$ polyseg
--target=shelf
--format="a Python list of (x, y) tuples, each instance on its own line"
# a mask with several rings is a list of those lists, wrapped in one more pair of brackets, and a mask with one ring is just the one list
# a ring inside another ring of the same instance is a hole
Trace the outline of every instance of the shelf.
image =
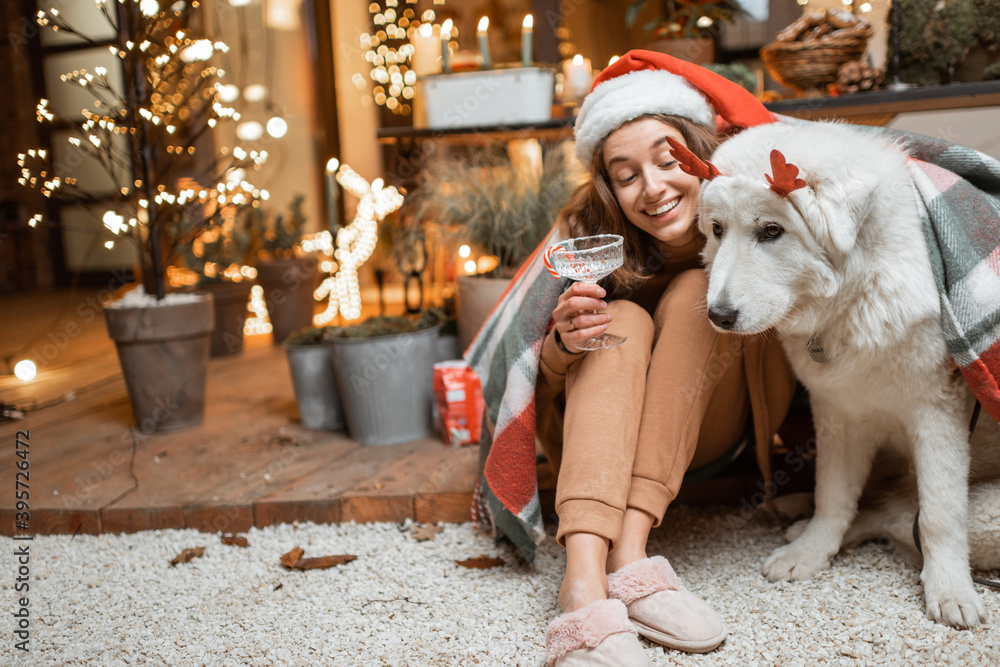
[[(862, 124), (883, 125), (900, 113), (996, 106), (1000, 106), (1000, 81), (986, 81), (938, 86), (916, 87), (899, 90), (884, 90), (835, 96), (788, 99), (764, 105), (773, 113), (807, 119), (823, 119), (834, 118)], [(572, 137), (574, 117), (568, 116), (540, 124), (449, 129), (443, 128), (387, 128), (379, 130), (377, 136), (380, 143), (395, 144), (426, 140), (466, 144), (486, 143), (521, 138), (535, 138), (545, 140), (557, 140)]]
[(882, 90), (871, 92), (862, 92), (833, 97), (801, 98), (784, 100), (765, 105), (771, 112), (807, 119), (838, 118), (850, 121), (856, 118), (885, 115), (893, 116), (906, 112), (933, 111), (1000, 105), (1000, 81), (985, 81), (937, 86), (917, 87), (895, 90)]
[(385, 144), (395, 144), (403, 141), (424, 140), (431, 140), (465, 144), (474, 143), (487, 143), (522, 138), (533, 138), (545, 140), (558, 140), (572, 137), (574, 117), (564, 117), (545, 122), (525, 125), (468, 127), (450, 129), (446, 128), (411, 128), (407, 127), (385, 128), (378, 130), (377, 137), (379, 142)]

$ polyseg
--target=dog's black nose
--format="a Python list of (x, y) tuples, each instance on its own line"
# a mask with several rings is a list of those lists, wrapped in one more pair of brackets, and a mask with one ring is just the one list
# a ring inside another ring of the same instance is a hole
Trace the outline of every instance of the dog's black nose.
[(727, 304), (723, 304), (717, 307), (709, 309), (709, 318), (717, 327), (728, 330), (734, 327), (739, 315), (739, 311)]

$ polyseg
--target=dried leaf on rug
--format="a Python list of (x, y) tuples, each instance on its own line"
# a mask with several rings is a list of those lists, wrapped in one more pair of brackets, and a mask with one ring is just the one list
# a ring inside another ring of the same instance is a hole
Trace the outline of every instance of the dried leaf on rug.
[(501, 566), (505, 564), (504, 560), (500, 558), (493, 558), (483, 555), (463, 561), (454, 561), (460, 566), (472, 569), (487, 569)]
[(169, 565), (174, 566), (180, 563), (186, 563), (191, 561), (195, 558), (203, 557), (205, 552), (205, 547), (202, 546), (193, 548), (185, 549), (172, 560)]
[(223, 544), (245, 548), (249, 547), (249, 543), (246, 537), (240, 535), (226, 534), (221, 539)]
[(287, 569), (294, 569), (302, 571), (314, 569), (326, 569), (347, 563), (357, 559), (357, 556), (348, 554), (310, 558), (301, 558), (305, 551), (298, 546), (289, 552), (280, 557), (281, 565)]

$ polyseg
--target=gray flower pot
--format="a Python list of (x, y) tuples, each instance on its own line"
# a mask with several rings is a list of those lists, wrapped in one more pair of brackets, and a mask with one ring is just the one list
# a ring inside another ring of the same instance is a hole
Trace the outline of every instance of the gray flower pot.
[(335, 374), (351, 439), (366, 445), (392, 445), (421, 439), (431, 435), (433, 428), (433, 367), (438, 351), (440, 326), (418, 332), (369, 338), (334, 338), (332, 349)]
[(213, 328), (213, 302), (211, 294), (197, 294), (198, 301), (142, 307), (105, 308), (104, 312), (110, 337), (115, 341), (136, 424), (145, 433), (161, 433), (184, 430), (200, 425), (203, 421), (207, 372), (211, 332)]
[(293, 332), (311, 326), (316, 305), (313, 295), (319, 281), (318, 259), (312, 256), (298, 258), (279, 259), (261, 262), (256, 265), (257, 274), (256, 281), (262, 288), (271, 324), (274, 344), (281, 344)]
[(238, 283), (229, 282), (214, 284), (207, 286), (209, 292), (213, 295), (215, 307), (215, 326), (212, 333), (210, 352), (210, 357), (227, 356), (243, 352), (243, 333), (248, 313), (247, 307), (253, 285), (252, 281), (243, 281)]
[(460, 352), (464, 352), (472, 342), (494, 307), (510, 283), (510, 279), (500, 279), (475, 276), (459, 276), (458, 281), (457, 299), (458, 321), (458, 340)]
[(305, 428), (313, 430), (336, 430), (344, 428), (345, 421), (335, 377), (330, 344), (306, 345), (295, 345), (283, 344), (286, 352), (301, 424)]
[(459, 345), (458, 336), (454, 335), (439, 335), (436, 347), (434, 362), (454, 360), (460, 359), (462, 355), (462, 350)]
[(181, 293), (191, 293), (206, 292), (212, 295), (214, 308), (214, 326), (211, 337), (210, 357), (230, 356), (242, 352), (244, 343), (243, 332), (248, 314), (247, 307), (254, 281), (245, 280), (240, 282), (208, 282), (196, 287), (188, 287), (176, 290)]

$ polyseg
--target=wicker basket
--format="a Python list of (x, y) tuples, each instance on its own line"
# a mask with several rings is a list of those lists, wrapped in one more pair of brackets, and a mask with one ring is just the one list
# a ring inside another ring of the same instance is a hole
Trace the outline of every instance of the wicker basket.
[(839, 67), (846, 62), (860, 59), (864, 54), (868, 39), (871, 33), (870, 29), (860, 34), (836, 35), (810, 41), (774, 42), (763, 47), (760, 51), (761, 60), (772, 77), (782, 85), (801, 93), (814, 90), (825, 91), (826, 86), (837, 81)]

